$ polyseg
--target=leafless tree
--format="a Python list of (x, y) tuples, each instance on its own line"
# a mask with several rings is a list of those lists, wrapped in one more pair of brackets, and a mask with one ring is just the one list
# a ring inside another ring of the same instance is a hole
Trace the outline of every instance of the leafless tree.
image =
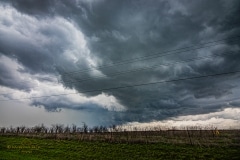
[(77, 131), (77, 126), (74, 124), (72, 124), (72, 133), (76, 133)]
[(88, 127), (86, 123), (84, 121), (83, 124), (83, 131), (84, 133), (88, 133)]
[(1, 128), (1, 133), (4, 134), (6, 130), (6, 128), (4, 127)]
[(70, 127), (67, 125), (64, 129), (64, 133), (65, 133), (69, 134), (70, 132)]

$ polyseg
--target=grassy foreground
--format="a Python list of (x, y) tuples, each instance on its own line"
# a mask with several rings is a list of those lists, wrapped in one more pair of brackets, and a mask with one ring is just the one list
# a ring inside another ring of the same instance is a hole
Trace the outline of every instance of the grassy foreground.
[(147, 144), (142, 144), (136, 143), (132, 144), (122, 143), (92, 142), (80, 142), (72, 140), (59, 140), (49, 139), (29, 138), (14, 136), (0, 136), (0, 160), (33, 160), (52, 159), (56, 160), (67, 159), (105, 159), (151, 159), (179, 159), (177, 160), (186, 159), (240, 159), (240, 150), (239, 146), (232, 147), (228, 146), (228, 147), (215, 146), (207, 147), (193, 146), (185, 144), (165, 144), (161, 143)]

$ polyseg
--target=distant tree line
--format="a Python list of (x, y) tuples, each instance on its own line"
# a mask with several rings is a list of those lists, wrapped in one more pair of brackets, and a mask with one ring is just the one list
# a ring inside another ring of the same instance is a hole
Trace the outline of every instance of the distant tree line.
[(110, 129), (104, 126), (98, 126), (90, 127), (85, 123), (84, 122), (82, 127), (77, 127), (77, 125), (73, 124), (70, 127), (69, 125), (65, 126), (62, 124), (54, 124), (50, 127), (47, 127), (43, 124), (32, 127), (21, 126), (15, 127), (9, 126), (11, 127), (1, 127), (0, 129), (0, 133), (4, 134), (5, 133), (14, 133), (18, 134), (29, 133), (43, 133), (48, 134), (46, 133), (54, 134), (67, 133), (65, 134), (73, 133), (71, 134), (78, 133), (99, 133), (108, 132), (109, 130)]
[(206, 127), (198, 126), (193, 126), (183, 127), (179, 129), (175, 127), (166, 128), (161, 126), (149, 127), (138, 127), (130, 126), (112, 125), (108, 127), (100, 125), (100, 126), (89, 127), (85, 122), (83, 125), (79, 127), (75, 124), (69, 125), (64, 126), (63, 124), (55, 124), (48, 127), (43, 124), (37, 125), (33, 127), (20, 126), (16, 127), (0, 127), (0, 135), (7, 136), (20, 136), (42, 138), (65, 140), (92, 141), (104, 141), (118, 143), (126, 142), (127, 143), (155, 143), (159, 142), (164, 143), (182, 143), (194, 145), (206, 145), (226, 142), (226, 144), (235, 144), (235, 142), (239, 142), (240, 137), (240, 130), (219, 130), (215, 127), (211, 126)]

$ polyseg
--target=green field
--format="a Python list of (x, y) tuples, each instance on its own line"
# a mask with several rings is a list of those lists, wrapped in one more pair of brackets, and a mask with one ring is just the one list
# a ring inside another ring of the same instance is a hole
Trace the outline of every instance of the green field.
[(58, 140), (50, 139), (30, 138), (15, 136), (0, 136), (0, 160), (27, 160), (54, 159), (58, 160), (63, 159), (75, 159), (125, 159), (183, 159), (219, 159), (223, 160), (228, 159), (240, 159), (240, 150), (239, 146), (207, 146), (203, 147), (195, 145), (181, 144), (173, 144), (155, 143), (151, 144), (139, 143), (135, 143), (131, 144), (127, 143), (118, 143), (98, 142), (96, 141), (92, 142), (88, 142), (72, 140)]

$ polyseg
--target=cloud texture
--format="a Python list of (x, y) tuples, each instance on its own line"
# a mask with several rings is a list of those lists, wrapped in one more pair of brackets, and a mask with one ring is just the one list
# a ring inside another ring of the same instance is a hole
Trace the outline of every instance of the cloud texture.
[[(0, 71), (1, 99), (19, 99), (28, 105), (44, 107), (48, 111), (59, 111), (64, 108), (78, 111), (87, 110), (101, 116), (107, 116), (106, 124), (114, 123), (119, 124), (131, 122), (149, 122), (169, 119), (181, 116), (189, 116), (219, 112), (227, 108), (239, 108), (240, 93), (239, 88), (239, 74), (180, 81), (120, 89), (102, 91), (103, 88), (112, 88), (124, 86), (197, 76), (240, 70), (239, 39), (233, 41), (228, 38), (240, 35), (240, 23), (236, 17), (240, 12), (240, 4), (238, 0), (222, 1), (176, 1), (172, 0), (166, 1), (142, 1), (72, 0), (68, 1), (62, 0), (44, 0), (40, 1), (26, 0), (0, 0)], [(181, 50), (165, 57), (163, 52), (191, 46), (199, 47), (198, 44), (218, 40), (227, 39), (208, 47), (202, 46), (198, 49), (186, 51)], [(148, 57), (155, 54), (159, 56), (143, 60), (138, 60), (142, 57)], [(187, 62), (179, 62), (200, 57), (209, 57)], [(139, 70), (134, 72), (119, 74), (131, 70)], [(42, 98), (23, 99), (25, 98), (47, 96)], [(85, 92), (91, 90), (99, 90), (96, 92)], [(119, 64), (124, 61), (129, 63)]]

